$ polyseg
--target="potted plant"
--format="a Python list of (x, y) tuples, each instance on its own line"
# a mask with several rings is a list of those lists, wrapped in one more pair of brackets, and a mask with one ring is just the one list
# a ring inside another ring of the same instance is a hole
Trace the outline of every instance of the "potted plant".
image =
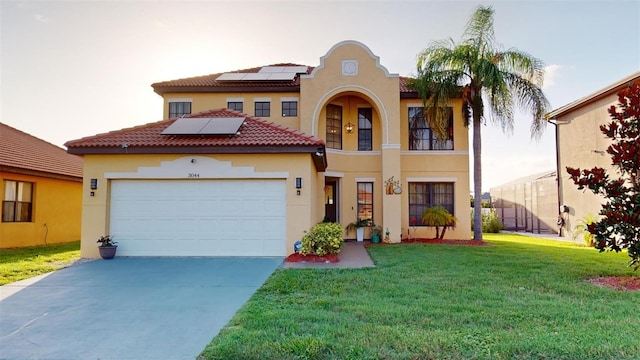
[(100, 255), (103, 259), (111, 259), (115, 256), (117, 248), (117, 242), (113, 241), (114, 236), (108, 235), (104, 235), (99, 237), (100, 238), (96, 242), (101, 244), (98, 247)]
[(372, 224), (371, 227), (371, 242), (374, 243), (379, 243), (381, 239), (382, 229), (381, 227), (374, 224)]
[(359, 219), (355, 221), (350, 223), (349, 223), (346, 227), (347, 232), (356, 231), (357, 239), (357, 241), (363, 241), (364, 237), (364, 228), (369, 226), (372, 224), (371, 223), (370, 219)]

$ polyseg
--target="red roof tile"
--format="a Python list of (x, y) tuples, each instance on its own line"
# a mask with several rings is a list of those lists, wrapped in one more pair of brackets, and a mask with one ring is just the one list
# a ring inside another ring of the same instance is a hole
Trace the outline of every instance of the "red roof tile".
[[(299, 131), (256, 118), (229, 109), (215, 109), (185, 116), (184, 118), (220, 117), (245, 117), (245, 121), (239, 130), (238, 134), (232, 136), (224, 135), (161, 135), (162, 131), (175, 122), (175, 118), (107, 133), (70, 141), (65, 144), (68, 148), (70, 153), (80, 154), (93, 153), (100, 153), (103, 148), (105, 153), (113, 153), (112, 149), (119, 149), (119, 153), (128, 152), (144, 153), (167, 152), (175, 152), (177, 148), (199, 149), (203, 152), (215, 153), (217, 148), (225, 148), (227, 152), (246, 152), (246, 148), (281, 148), (284, 153), (288, 147), (313, 147), (324, 146), (324, 140), (306, 134)], [(161, 151), (164, 147), (166, 151)]]
[(63, 149), (47, 142), (2, 123), (0, 123), (0, 167), (6, 167), (52, 174), (82, 178), (83, 161), (81, 157), (69, 154)]
[[(178, 91), (181, 88), (187, 88), (181, 90), (195, 91), (199, 88), (208, 88), (207, 91), (212, 91), (217, 88), (223, 91), (227, 91), (231, 88), (268, 88), (270, 92), (277, 88), (282, 88), (282, 90), (293, 90), (288, 88), (299, 88), (300, 84), (300, 75), (296, 76), (293, 81), (215, 81), (222, 73), (217, 73), (208, 75), (179, 79), (160, 82), (151, 85), (156, 93), (161, 95), (166, 92)], [(399, 77), (399, 91), (402, 93), (415, 93), (407, 85), (408, 77)], [(252, 68), (244, 69), (233, 71), (231, 73), (257, 73), (263, 67), (256, 67)], [(307, 66), (291, 63), (282, 63), (267, 66)], [(313, 71), (314, 67), (308, 66), (307, 75)]]
[[(232, 87), (255, 88), (278, 88), (299, 87), (300, 83), (300, 75), (298, 75), (291, 81), (219, 81), (215, 80), (224, 73), (217, 73), (208, 75), (179, 79), (166, 81), (155, 83), (151, 85), (156, 93), (161, 94), (165, 92), (170, 88), (183, 87), (188, 87), (227, 88)], [(262, 67), (251, 68), (232, 71), (230, 73), (258, 73)], [(280, 63), (266, 66), (307, 66), (298, 64), (288, 63)], [(313, 71), (314, 67), (309, 66), (306, 73), (309, 74)]]

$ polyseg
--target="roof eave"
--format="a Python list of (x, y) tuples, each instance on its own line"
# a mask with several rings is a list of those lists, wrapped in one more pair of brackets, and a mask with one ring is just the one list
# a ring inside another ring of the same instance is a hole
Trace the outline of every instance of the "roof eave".
[(552, 111), (546, 114), (545, 118), (549, 120), (555, 119), (579, 108), (600, 100), (613, 94), (616, 94), (631, 83), (640, 79), (640, 72), (637, 72), (627, 77), (604, 88)]
[(218, 93), (249, 92), (300, 92), (300, 85), (282, 86), (256, 86), (252, 87), (248, 86), (225, 86), (221, 87), (217, 86), (158, 86), (152, 85), (154, 92), (161, 96), (167, 93)]

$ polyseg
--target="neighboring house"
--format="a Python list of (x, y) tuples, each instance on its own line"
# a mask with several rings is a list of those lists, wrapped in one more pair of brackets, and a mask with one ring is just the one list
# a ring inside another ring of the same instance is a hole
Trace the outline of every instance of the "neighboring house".
[(490, 189), (492, 206), (503, 223), (506, 230), (523, 231), (537, 233), (558, 233), (558, 195), (556, 180), (556, 171), (545, 172), (520, 178)]
[(559, 176), (559, 205), (564, 222), (562, 236), (571, 238), (577, 220), (585, 218), (589, 214), (595, 215), (599, 213), (603, 199), (588, 190), (579, 190), (569, 177), (565, 167), (589, 169), (595, 166), (607, 169), (611, 173), (615, 173), (611, 165), (611, 157), (606, 153), (606, 149), (611, 143), (600, 130), (598, 126), (612, 121), (607, 109), (618, 104), (618, 92), (632, 83), (640, 80), (640, 72), (636, 72), (630, 76), (592, 94), (550, 112), (547, 117), (556, 128), (556, 139), (557, 169)]
[[(389, 73), (367, 46), (355, 41), (344, 41), (331, 48), (316, 67), (287, 63), (152, 84), (156, 93), (163, 97), (166, 120), (67, 142), (68, 152), (84, 156), (86, 188), (93, 180), (97, 185), (93, 197), (84, 195), (82, 257), (97, 257), (95, 238), (106, 233), (114, 235), (119, 243), (118, 254), (134, 256), (284, 256), (294, 251), (293, 245), (315, 224), (325, 219), (346, 225), (358, 218), (369, 218), (389, 232), (389, 241), (398, 242), (408, 229), (410, 217), (420, 217), (428, 206), (441, 204), (459, 218), (456, 229), (446, 233), (449, 238), (466, 239), (470, 237), (468, 136), (462, 120), (461, 101), (452, 100), (449, 137), (439, 142), (427, 126), (421, 111), (422, 100), (406, 86), (408, 79)], [(422, 227), (417, 236), (434, 236), (433, 229)]]
[(0, 223), (0, 248), (21, 247), (75, 241), (80, 241), (82, 204), (82, 157), (69, 154), (63, 149), (4, 124), (0, 123), (0, 185), (2, 189), (2, 219)]

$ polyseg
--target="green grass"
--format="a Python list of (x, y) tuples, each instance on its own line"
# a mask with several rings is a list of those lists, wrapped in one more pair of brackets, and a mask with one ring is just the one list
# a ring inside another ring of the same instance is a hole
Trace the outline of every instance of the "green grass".
[(69, 265), (80, 258), (80, 241), (75, 242), (22, 248), (0, 249), (0, 285), (2, 285), (29, 278), (38, 275), (50, 272)]
[(377, 267), (373, 269), (281, 269), (276, 271), (201, 354), (200, 359), (640, 359), (640, 342), (638, 338), (640, 293), (619, 291), (596, 287), (586, 282), (586, 278), (603, 275), (637, 276), (627, 266), (627, 254), (604, 253), (572, 244), (512, 235), (492, 234), (485, 237), (493, 245), (481, 247), (413, 244), (372, 247), (369, 251)]

